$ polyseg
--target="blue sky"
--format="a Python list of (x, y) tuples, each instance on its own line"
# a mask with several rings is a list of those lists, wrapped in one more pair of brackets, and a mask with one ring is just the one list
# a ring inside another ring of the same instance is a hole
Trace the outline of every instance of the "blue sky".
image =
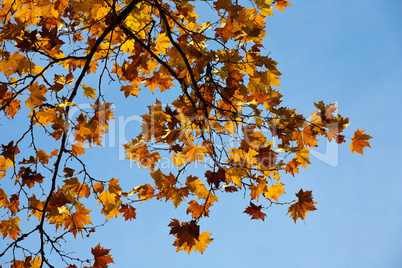
[[(125, 223), (123, 219), (112, 220), (85, 240), (72, 241), (67, 247), (85, 256), (90, 255), (90, 248), (100, 243), (105, 248), (110, 248), (116, 264), (110, 267), (247, 267), (255, 266), (292, 267), (402, 267), (402, 176), (399, 171), (402, 147), (398, 139), (402, 131), (400, 106), (402, 78), (401, 21), (402, 1), (346, 0), (292, 0), (293, 6), (286, 9), (284, 13), (277, 12), (268, 20), (268, 33), (264, 45), (282, 72), (281, 88), (285, 105), (306, 114), (314, 111), (313, 103), (321, 100), (338, 103), (340, 115), (349, 117), (351, 123), (345, 133), (351, 138), (355, 129), (365, 129), (368, 134), (374, 137), (371, 141), (371, 149), (365, 149), (364, 156), (352, 154), (349, 149), (349, 143), (338, 147), (337, 164), (332, 166), (319, 159), (312, 159), (312, 165), (307, 170), (301, 169), (300, 174), (294, 177), (287, 175), (283, 178), (288, 195), (284, 198), (292, 201), (295, 192), (301, 188), (313, 191), (318, 210), (308, 214), (305, 223), (298, 221), (296, 225), (286, 214), (288, 207), (275, 207), (268, 209), (265, 221), (255, 221), (243, 212), (250, 199), (243, 199), (243, 193), (219, 196), (219, 203), (212, 207), (210, 217), (200, 221), (201, 231), (209, 231), (214, 239), (203, 255), (196, 253), (189, 255), (183, 252), (176, 253), (172, 245), (174, 238), (169, 233), (168, 223), (172, 217), (183, 221), (191, 219), (185, 212), (185, 206), (176, 210), (172, 204), (156, 201), (140, 204), (137, 209), (137, 220)], [(128, 162), (119, 160), (119, 147), (107, 146), (89, 150), (86, 158), (93, 175), (105, 178), (115, 177), (128, 187), (149, 181), (148, 171), (130, 168)], [(144, 103), (151, 104), (154, 97), (144, 90), (138, 99), (132, 98), (124, 105), (116, 106), (116, 119), (120, 115), (132, 115), (133, 121), (127, 124), (124, 135), (117, 130), (122, 126), (122, 121), (116, 121), (115, 136), (111, 138), (117, 145), (118, 137), (134, 138), (138, 132), (137, 116), (147, 111)], [(167, 93), (161, 95), (164, 101), (174, 98), (178, 90), (172, 90), (171, 96)], [(204, 170), (194, 170), (190, 172), (203, 174)], [(2, 132), (1, 141), (7, 139)], [(122, 98), (113, 96), (117, 102)]]

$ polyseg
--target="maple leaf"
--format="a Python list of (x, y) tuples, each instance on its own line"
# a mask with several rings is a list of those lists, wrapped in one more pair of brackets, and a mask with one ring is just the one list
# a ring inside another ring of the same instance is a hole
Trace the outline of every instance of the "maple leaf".
[(250, 196), (252, 200), (257, 199), (255, 200), (259, 201), (259, 196), (263, 193), (267, 191), (265, 178), (264, 180), (261, 180), (257, 185), (257, 186), (252, 183), (249, 187), (250, 191), (251, 191)]
[(144, 184), (146, 185), (141, 185), (138, 189), (138, 198), (142, 200), (146, 200), (148, 201), (154, 197), (154, 188), (149, 184)]
[(87, 209), (83, 206), (82, 206), (78, 208), (76, 212), (71, 215), (71, 216), (66, 218), (64, 221), (65, 229), (67, 229), (73, 233), (73, 234), (75, 238), (78, 232), (82, 233), (82, 229), (87, 225), (92, 224), (91, 219), (91, 218), (88, 214), (92, 211)]
[(220, 167), (217, 172), (213, 172), (209, 170), (207, 172), (206, 170), (205, 177), (207, 178), (207, 182), (210, 184), (214, 184), (214, 186), (218, 189), (221, 182), (226, 182), (226, 178), (225, 173), (226, 175), (225, 169), (224, 169)]
[(315, 137), (315, 135), (312, 130), (311, 126), (306, 126), (303, 130), (297, 133), (296, 132), (293, 134), (293, 138), (297, 140), (298, 144), (302, 147), (306, 146), (310, 146), (314, 147), (317, 146), (317, 140)]
[(209, 212), (209, 208), (210, 204), (208, 203), (204, 205), (199, 205), (197, 201), (195, 200), (191, 200), (188, 204), (190, 205), (187, 209), (186, 213), (188, 214), (190, 213), (192, 214), (192, 218), (194, 218), (196, 219), (202, 216), (208, 217)]
[(0, 188), (0, 208), (4, 206), (8, 206), (8, 202), (9, 204), (7, 197), (7, 196), (3, 189)]
[(276, 200), (274, 201), (278, 201), (279, 196), (285, 193), (284, 186), (283, 188), (284, 184), (280, 182), (271, 186), (267, 187), (267, 191), (265, 194), (265, 198), (270, 198)]
[(64, 177), (69, 178), (67, 177), (71, 177), (75, 174), (74, 173), (75, 170), (71, 168), (65, 167), (63, 170), (64, 174), (65, 173)]
[[(197, 241), (200, 242), (199, 237), (200, 235), (199, 230), (199, 226), (197, 225), (195, 220), (188, 222), (184, 222), (180, 223), (177, 219), (172, 219), (171, 223), (168, 225), (171, 229), (170, 234), (173, 234), (176, 238), (173, 245), (177, 247), (177, 251), (182, 250), (186, 250), (189, 254), (192, 250), (197, 249)], [(204, 243), (207, 241), (203, 241)]]
[(354, 132), (354, 136), (352, 139), (352, 143), (350, 144), (350, 148), (353, 154), (355, 152), (362, 154), (363, 156), (363, 151), (364, 147), (371, 147), (369, 142), (367, 140), (371, 139), (372, 137), (366, 134), (364, 134), (365, 130), (359, 130), (359, 129)]
[(35, 152), (37, 157), (37, 161), (38, 160), (43, 164), (47, 164), (49, 161), (49, 155), (45, 154), (47, 153), (41, 149), (39, 149), (39, 150)]
[(129, 96), (134, 95), (136, 98), (138, 95), (138, 93), (141, 89), (140, 88), (133, 85), (129, 85), (125, 86), (121, 86), (121, 91), (124, 91), (124, 94), (126, 98)]
[(77, 142), (71, 145), (72, 147), (72, 153), (74, 156), (81, 155), (85, 153), (85, 149), (82, 147), (86, 144), (84, 142), (80, 141), (78, 142)]
[(275, 6), (275, 10), (279, 9), (282, 12), (284, 12), (284, 8), (286, 8), (290, 6), (292, 6), (288, 1), (282, 0), (277, 0), (277, 2)]
[(298, 197), (298, 201), (290, 206), (287, 214), (290, 214), (290, 217), (292, 217), (295, 223), (298, 218), (304, 220), (308, 212), (316, 210), (315, 205), (313, 205), (318, 203), (314, 202), (313, 199), (312, 195), (312, 191), (303, 191), (302, 189), (295, 195)]
[(114, 261), (110, 254), (109, 255), (110, 249), (105, 249), (100, 246), (100, 242), (96, 247), (91, 249), (91, 253), (92, 253), (95, 259), (95, 261), (93, 267), (94, 268), (108, 268), (110, 263), (114, 263)]
[(98, 195), (98, 203), (103, 205), (102, 213), (106, 215), (106, 219), (109, 219), (115, 217), (117, 218), (120, 214), (121, 213), (119, 210), (121, 204), (120, 197), (114, 193), (111, 193), (107, 191), (103, 192)]
[(191, 252), (193, 251), (197, 251), (201, 253), (202, 254), (208, 246), (213, 240), (213, 238), (209, 237), (212, 235), (211, 234), (207, 232), (202, 232), (195, 241), (195, 245), (190, 246), (185, 243), (181, 246), (177, 247), (177, 252), (180, 251), (185, 251), (190, 255)]
[(13, 217), (15, 218), (10, 218), (7, 220), (2, 220), (0, 223), (0, 231), (1, 231), (3, 235), (3, 239), (8, 235), (11, 239), (16, 240), (17, 240), (19, 234), (21, 230), (20, 231), (19, 224), (18, 224), (21, 220), (17, 217)]
[(17, 144), (15, 147), (14, 145), (14, 141), (10, 141), (8, 145), (1, 145), (2, 149), (0, 150), (2, 151), (1, 154), (2, 155), (6, 158), (9, 159), (14, 160), (16, 154), (20, 153), (20, 149), (19, 151)]
[(257, 206), (251, 202), (250, 203), (250, 204), (245, 210), (243, 213), (246, 213), (253, 217), (250, 219), (262, 219), (264, 221), (266, 214), (262, 212), (261, 213), (261, 209), (263, 209), (262, 205), (258, 206)]
[(87, 97), (87, 98), (91, 98), (95, 100), (96, 96), (95, 89), (94, 89), (91, 87), (87, 85), (82, 85), (81, 83), (81, 85), (84, 90), (83, 95)]
[(122, 213), (123, 213), (123, 217), (124, 217), (126, 221), (128, 220), (132, 221), (131, 220), (136, 218), (136, 209), (133, 207), (132, 206), (123, 204), (120, 209), (119, 211)]
[(182, 153), (177, 153), (179, 154), (173, 153), (171, 158), (173, 163), (178, 167), (179, 167), (183, 165), (187, 162), (187, 158), (182, 155)]
[(287, 163), (289, 164), (287, 164), (285, 169), (287, 174), (288, 173), (289, 173), (293, 175), (293, 177), (295, 173), (299, 173), (299, 168), (297, 167), (301, 164), (296, 159), (292, 159), (292, 160)]
[(118, 183), (119, 181), (118, 179), (112, 178), (109, 182), (108, 190), (110, 193), (114, 193), (118, 195), (121, 195), (122, 191), (122, 189)]
[(21, 176), (22, 180), (22, 186), (26, 185), (31, 189), (34, 185), (36, 183), (42, 183), (44, 178), (41, 174), (31, 170), (29, 166), (28, 168), (22, 168), (23, 172)]
[(202, 162), (204, 155), (205, 153), (206, 155), (209, 151), (207, 147), (206, 146), (192, 145), (187, 145), (183, 150), (182, 154), (187, 158), (189, 163), (196, 161)]
[(45, 86), (41, 85), (39, 87), (38, 82), (36, 82), (28, 88), (31, 93), (27, 100), (25, 102), (26, 106), (27, 106), (32, 110), (33, 110), (35, 106), (41, 106), (46, 99), (44, 96), (47, 92)]
[(166, 51), (171, 45), (169, 38), (165, 33), (160, 33), (157, 38), (156, 46), (155, 47), (156, 53), (158, 53), (164, 55), (166, 54)]
[(8, 208), (12, 214), (13, 215), (20, 210), (19, 206), (20, 204), (19, 199), (19, 195), (15, 194), (13, 194), (12, 196), (11, 194), (8, 204)]

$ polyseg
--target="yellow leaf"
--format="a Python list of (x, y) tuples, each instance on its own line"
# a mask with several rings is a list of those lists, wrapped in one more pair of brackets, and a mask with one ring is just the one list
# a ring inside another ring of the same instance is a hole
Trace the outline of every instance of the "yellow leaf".
[(284, 184), (279, 182), (280, 183), (275, 184), (271, 186), (267, 187), (267, 191), (265, 194), (265, 198), (268, 198), (273, 199), (276, 201), (278, 201), (278, 197), (283, 194), (285, 193), (284, 187), (283, 189)]
[(188, 159), (189, 163), (196, 161), (202, 162), (204, 154), (208, 154), (208, 150), (206, 146), (193, 145), (189, 144), (188, 146), (183, 149), (182, 155)]
[(171, 44), (168, 37), (165, 33), (161, 33), (159, 34), (158, 35), (157, 40), (155, 48), (157, 53), (159, 53), (163, 55), (167, 54), (166, 53), (167, 47), (168, 49), (171, 45)]
[(171, 158), (173, 163), (178, 167), (179, 167), (186, 163), (187, 159), (184, 157), (183, 157), (181, 153), (178, 153), (176, 156), (176, 153), (173, 153)]
[(133, 95), (137, 97), (138, 95), (138, 93), (141, 89), (140, 88), (133, 85), (128, 85), (126, 86), (121, 86), (121, 91), (124, 91), (125, 97), (127, 97)]
[(207, 232), (204, 232), (200, 234), (197, 239), (194, 239), (194, 244), (190, 245), (186, 242), (185, 242), (179, 246), (177, 246), (177, 252), (180, 251), (185, 251), (190, 255), (191, 252), (194, 251), (198, 251), (202, 254), (208, 246), (208, 244), (212, 242), (213, 240), (214, 239), (210, 238), (211, 234)]
[(56, 104), (55, 107), (59, 107), (61, 108), (69, 106), (75, 106), (75, 103), (74, 102), (70, 102), (66, 100), (61, 103)]
[(91, 98), (95, 100), (96, 96), (95, 89), (94, 89), (91, 87), (90, 86), (81, 84), (81, 86), (82, 86), (84, 90), (83, 95), (87, 97), (87, 98)]
[(307, 164), (311, 164), (309, 160), (309, 156), (310, 154), (311, 148), (306, 147), (302, 147), (304, 148), (298, 151), (297, 152), (295, 158), (300, 164), (302, 166), (305, 168), (307, 168)]
[(278, 0), (276, 6), (275, 5), (275, 10), (279, 9), (282, 12), (284, 12), (284, 8), (289, 7), (287, 6), (292, 6), (288, 1), (282, 0)]

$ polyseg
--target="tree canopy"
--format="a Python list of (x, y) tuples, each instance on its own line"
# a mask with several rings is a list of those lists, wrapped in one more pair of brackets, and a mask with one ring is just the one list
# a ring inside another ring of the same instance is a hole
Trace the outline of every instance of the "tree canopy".
[[(275, 62), (266, 51), (263, 42), (266, 32), (266, 22), (275, 11), (283, 11), (292, 4), (283, 0), (218, 1), (142, 0), (3, 0), (0, 11), (0, 102), (3, 121), (8, 120), (19, 127), (12, 129), (2, 127), (0, 166), (0, 229), (4, 242), (0, 249), (0, 257), (8, 256), (6, 262), (13, 267), (53, 267), (54, 254), (68, 267), (107, 267), (114, 262), (109, 250), (98, 244), (88, 251), (88, 257), (83, 259), (63, 251), (63, 241), (84, 238), (103, 226), (109, 219), (122, 217), (127, 221), (136, 220), (136, 207), (146, 205), (146, 201), (155, 199), (186, 207), (185, 220), (173, 219), (168, 224), (177, 251), (204, 252), (213, 239), (209, 231), (201, 231), (202, 218), (212, 216), (211, 207), (216, 206), (220, 195), (243, 191), (251, 203), (243, 210), (251, 219), (264, 220), (268, 209), (274, 205), (285, 205), (292, 221), (304, 220), (308, 212), (317, 210), (311, 190), (300, 189), (293, 197), (285, 196), (284, 176), (294, 176), (310, 164), (310, 151), (319, 144), (320, 139), (339, 144), (348, 142), (352, 152), (361, 154), (371, 138), (365, 131), (357, 129), (352, 137), (347, 137), (343, 131), (349, 124), (349, 119), (338, 114), (335, 103), (315, 102), (312, 114), (303, 115), (281, 104), (280, 73)], [(153, 94), (156, 89), (173, 97), (173, 101), (167, 104), (160, 100), (147, 104), (149, 112), (141, 116), (142, 124), (137, 137), (123, 145), (127, 159), (150, 171), (148, 182), (125, 190), (121, 182), (124, 178), (102, 178), (91, 175), (91, 167), (82, 159), (92, 147), (102, 145), (114, 116), (114, 107), (120, 104), (110, 102), (111, 95), (122, 94), (127, 98), (141, 99), (142, 91), (149, 89)], [(203, 176), (194, 176), (187, 171), (197, 164), (203, 167)], [(197, 5), (210, 11), (210, 16), (206, 18), (197, 15)], [(166, 158), (176, 167), (167, 169), (158, 164)], [(33, 237), (40, 237), (35, 245), (25, 243)], [(103, 222), (94, 222), (95, 214), (102, 214)], [(79, 105), (85, 101), (91, 104), (85, 107)]]

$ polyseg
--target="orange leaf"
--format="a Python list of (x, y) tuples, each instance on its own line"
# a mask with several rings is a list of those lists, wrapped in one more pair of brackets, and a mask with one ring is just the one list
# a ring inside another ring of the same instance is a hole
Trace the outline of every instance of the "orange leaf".
[(306, 215), (308, 211), (312, 211), (316, 210), (315, 205), (318, 202), (314, 202), (312, 198), (312, 191), (305, 191), (305, 192), (301, 189), (296, 195), (299, 199), (296, 203), (291, 205), (288, 210), (288, 214), (290, 213), (295, 223), (296, 223), (297, 218), (304, 220)]
[(87, 225), (92, 224), (91, 219), (92, 218), (88, 215), (91, 211), (82, 206), (82, 207), (78, 208), (76, 212), (74, 213), (64, 221), (65, 223), (65, 229), (69, 229), (73, 234), (75, 238), (78, 232), (82, 233), (82, 230), (86, 224)]
[(372, 138), (372, 137), (366, 134), (364, 134), (365, 130), (359, 130), (359, 129), (354, 132), (354, 136), (352, 139), (352, 143), (350, 144), (350, 148), (353, 154), (355, 152), (362, 154), (363, 154), (363, 151), (364, 147), (371, 147), (368, 141), (366, 141)]
[(25, 102), (26, 106), (28, 106), (32, 111), (34, 108), (34, 106), (41, 106), (46, 99), (44, 96), (45, 95), (47, 91), (45, 87), (46, 86), (40, 85), (39, 87), (38, 82), (35, 82), (33, 85), (28, 88), (31, 93), (29, 97)]
[(108, 268), (110, 263), (114, 263), (113, 259), (109, 253), (110, 251), (110, 249), (105, 249), (100, 246), (100, 242), (96, 247), (91, 249), (91, 253), (94, 255), (95, 261), (93, 268)]
[(85, 153), (85, 149), (82, 147), (86, 144), (84, 142), (80, 141), (73, 144), (72, 145), (72, 153), (74, 156), (81, 155)]
[(114, 193), (118, 195), (121, 195), (122, 191), (122, 189), (118, 183), (119, 181), (118, 179), (112, 178), (109, 182), (108, 190), (110, 193)]
[(96, 183), (93, 185), (93, 189), (94, 193), (99, 193), (103, 192), (104, 188), (103, 184), (99, 182), (97, 183)]
[(289, 7), (287, 6), (292, 6), (288, 1), (282, 0), (278, 0), (275, 7), (275, 10), (279, 9), (282, 12), (284, 12), (284, 8)]
[[(196, 219), (202, 216), (208, 216), (209, 211), (209, 207), (212, 205), (209, 203), (205, 205), (199, 205), (197, 201), (196, 200), (192, 200), (187, 204), (191, 205), (187, 208), (187, 214), (192, 213), (192, 218)], [(210, 206), (207, 206), (208, 205)]]

